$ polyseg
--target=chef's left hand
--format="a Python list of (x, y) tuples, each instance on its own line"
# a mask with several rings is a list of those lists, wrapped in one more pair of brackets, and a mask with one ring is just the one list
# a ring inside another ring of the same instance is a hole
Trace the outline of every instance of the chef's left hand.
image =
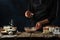
[(25, 17), (30, 18), (34, 15), (33, 13), (28, 10), (25, 12)]

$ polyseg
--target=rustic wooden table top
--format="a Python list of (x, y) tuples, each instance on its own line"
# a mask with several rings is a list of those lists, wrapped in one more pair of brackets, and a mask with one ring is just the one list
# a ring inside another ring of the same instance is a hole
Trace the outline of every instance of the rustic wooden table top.
[(24, 32), (20, 32), (19, 34), (13, 35), (0, 35), (0, 38), (4, 38), (8, 37), (6, 38), (13, 37), (48, 37), (46, 38), (53, 37), (60, 37), (60, 35), (56, 35), (47, 33), (47, 34), (39, 32), (30, 33)]

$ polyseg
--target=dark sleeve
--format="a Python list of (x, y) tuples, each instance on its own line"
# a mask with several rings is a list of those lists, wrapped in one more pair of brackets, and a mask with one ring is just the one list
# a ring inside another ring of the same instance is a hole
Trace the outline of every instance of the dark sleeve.
[[(55, 1), (51, 0), (35, 0), (31, 2), (31, 7), (32, 5), (31, 10), (34, 14), (33, 19), (34, 17), (34, 20), (38, 21), (46, 19), (46, 17), (49, 21), (53, 21), (51, 19), (54, 14), (53, 12), (53, 14), (50, 12), (54, 11), (51, 9), (53, 9), (53, 2)], [(52, 11), (51, 11), (51, 10), (52, 10)]]

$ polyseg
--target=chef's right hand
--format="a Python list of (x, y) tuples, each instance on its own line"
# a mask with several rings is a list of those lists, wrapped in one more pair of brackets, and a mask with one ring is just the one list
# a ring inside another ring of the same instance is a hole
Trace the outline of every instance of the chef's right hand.
[(37, 22), (35, 26), (36, 30), (37, 30), (41, 29), (42, 23), (41, 22)]
[(28, 10), (25, 12), (25, 17), (30, 18), (34, 15), (33, 13)]

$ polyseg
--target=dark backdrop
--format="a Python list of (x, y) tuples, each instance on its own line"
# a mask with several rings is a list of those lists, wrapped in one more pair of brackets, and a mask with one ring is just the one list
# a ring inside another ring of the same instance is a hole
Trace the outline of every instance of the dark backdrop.
[(23, 30), (24, 27), (29, 26), (30, 26), (30, 22), (29, 19), (27, 19), (24, 15), (25, 12), (28, 8), (28, 2), (25, 0), (0, 0), (0, 26), (9, 25), (10, 20), (13, 19), (14, 23), (15, 24), (13, 25), (18, 27), (18, 30)]

